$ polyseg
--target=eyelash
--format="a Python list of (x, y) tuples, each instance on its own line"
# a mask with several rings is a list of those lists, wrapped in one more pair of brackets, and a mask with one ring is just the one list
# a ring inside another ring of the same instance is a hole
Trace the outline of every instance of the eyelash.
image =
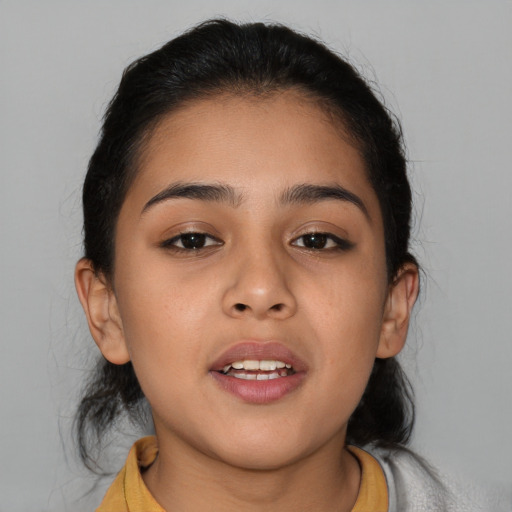
[[(305, 233), (291, 241), (291, 245), (311, 252), (330, 251), (347, 251), (353, 248), (354, 244), (346, 239), (342, 239), (330, 233), (318, 232)], [(179, 234), (172, 238), (164, 241), (160, 244), (162, 248), (169, 249), (178, 252), (198, 252), (210, 247), (222, 246), (224, 243), (220, 240), (206, 233), (198, 232), (185, 232)], [(321, 245), (325, 245), (328, 247), (308, 247), (305, 242), (305, 237), (310, 237), (310, 242), (315, 242), (315, 237)], [(204, 244), (199, 247), (185, 246), (188, 244), (193, 244), (195, 238)], [(302, 239), (302, 244), (297, 243)], [(176, 244), (181, 242), (181, 247)]]

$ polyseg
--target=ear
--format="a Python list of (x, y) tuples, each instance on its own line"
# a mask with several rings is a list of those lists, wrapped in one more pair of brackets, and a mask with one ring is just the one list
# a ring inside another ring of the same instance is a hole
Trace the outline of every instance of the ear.
[(121, 318), (119, 314), (116, 297), (111, 287), (104, 276), (96, 273), (90, 260), (83, 258), (77, 264), (75, 270), (75, 284), (79, 299), (86, 315), (90, 331), (103, 356), (113, 364), (121, 365), (129, 361), (130, 357), (126, 346)]
[(406, 263), (399, 271), (394, 281), (389, 287), (388, 294), (384, 310), (380, 339), (376, 356), (378, 358), (388, 358), (397, 355), (401, 350), (405, 343), (412, 309), (417, 298), (419, 290), (419, 274), (418, 267), (412, 263)]

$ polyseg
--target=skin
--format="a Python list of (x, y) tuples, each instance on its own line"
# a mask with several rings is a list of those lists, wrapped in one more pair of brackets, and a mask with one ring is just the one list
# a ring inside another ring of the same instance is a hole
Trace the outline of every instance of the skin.
[[(364, 162), (348, 137), (314, 103), (291, 91), (260, 99), (225, 96), (197, 101), (163, 119), (151, 135), (140, 160), (139, 171), (120, 211), (115, 242), (115, 268), (112, 283), (95, 273), (90, 262), (82, 259), (77, 266), (75, 283), (93, 335), (105, 358), (119, 365), (131, 360), (142, 388), (151, 405), (160, 451), (157, 460), (143, 475), (146, 485), (162, 506), (169, 510), (208, 510), (212, 503), (223, 503), (223, 510), (267, 510), (270, 505), (281, 510), (333, 511), (333, 502), (343, 511), (352, 510), (360, 482), (360, 467), (344, 446), (348, 419), (360, 400), (376, 357), (396, 356), (405, 342), (410, 314), (418, 291), (418, 270), (412, 265), (405, 266), (390, 286), (386, 273), (383, 226), (378, 200), (367, 179)], [(240, 340), (279, 341), (307, 364), (307, 373), (300, 386), (277, 401), (266, 404), (250, 404), (220, 388), (208, 371), (217, 357)], [(229, 200), (205, 200), (181, 197), (146, 204), (171, 185), (177, 183), (228, 185), (236, 194)], [(361, 200), (363, 207), (336, 198), (293, 203), (280, 201), (286, 190), (302, 184), (343, 187)], [(208, 233), (207, 245), (197, 250), (179, 249), (181, 232)], [(331, 234), (324, 248), (305, 248), (313, 232)], [(338, 238), (350, 242), (339, 247)]]

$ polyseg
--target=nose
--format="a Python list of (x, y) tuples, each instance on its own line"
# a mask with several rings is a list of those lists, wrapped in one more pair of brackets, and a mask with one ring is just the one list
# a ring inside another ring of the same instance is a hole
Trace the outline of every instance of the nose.
[(291, 279), (289, 267), (286, 271), (286, 262), (280, 261), (278, 255), (273, 254), (267, 249), (266, 254), (262, 251), (250, 252), (238, 256), (236, 264), (228, 270), (229, 282), (223, 298), (223, 308), (225, 313), (234, 318), (242, 318), (253, 317), (260, 320), (269, 319), (284, 320), (294, 315), (297, 308), (296, 298), (289, 288), (288, 283)]

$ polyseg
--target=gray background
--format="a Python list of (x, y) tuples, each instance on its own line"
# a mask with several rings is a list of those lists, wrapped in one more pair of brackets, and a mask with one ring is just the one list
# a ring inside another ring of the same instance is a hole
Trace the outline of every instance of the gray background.
[(0, 507), (1, 511), (91, 510), (95, 493), (72, 505), (72, 499), (86, 492), (92, 481), (74, 459), (69, 431), (76, 395), (94, 352), (72, 286), (73, 265), (80, 255), (80, 184), (99, 129), (101, 116), (125, 66), (135, 58), (155, 48), (184, 29), (210, 16), (225, 15), (240, 20), (276, 20), (317, 35), (349, 57), (368, 78), (377, 80), (387, 103), (403, 121), (416, 200), (415, 250), (426, 271), (422, 297), (403, 359), (415, 384), (419, 417), (413, 447), (442, 469), (487, 484), (512, 482), (511, 400), (512, 380), (511, 300), (512, 150), (512, 1), (346, 1), (342, 0), (218, 1), (5, 1), (0, 0), (0, 256), (1, 422)]

